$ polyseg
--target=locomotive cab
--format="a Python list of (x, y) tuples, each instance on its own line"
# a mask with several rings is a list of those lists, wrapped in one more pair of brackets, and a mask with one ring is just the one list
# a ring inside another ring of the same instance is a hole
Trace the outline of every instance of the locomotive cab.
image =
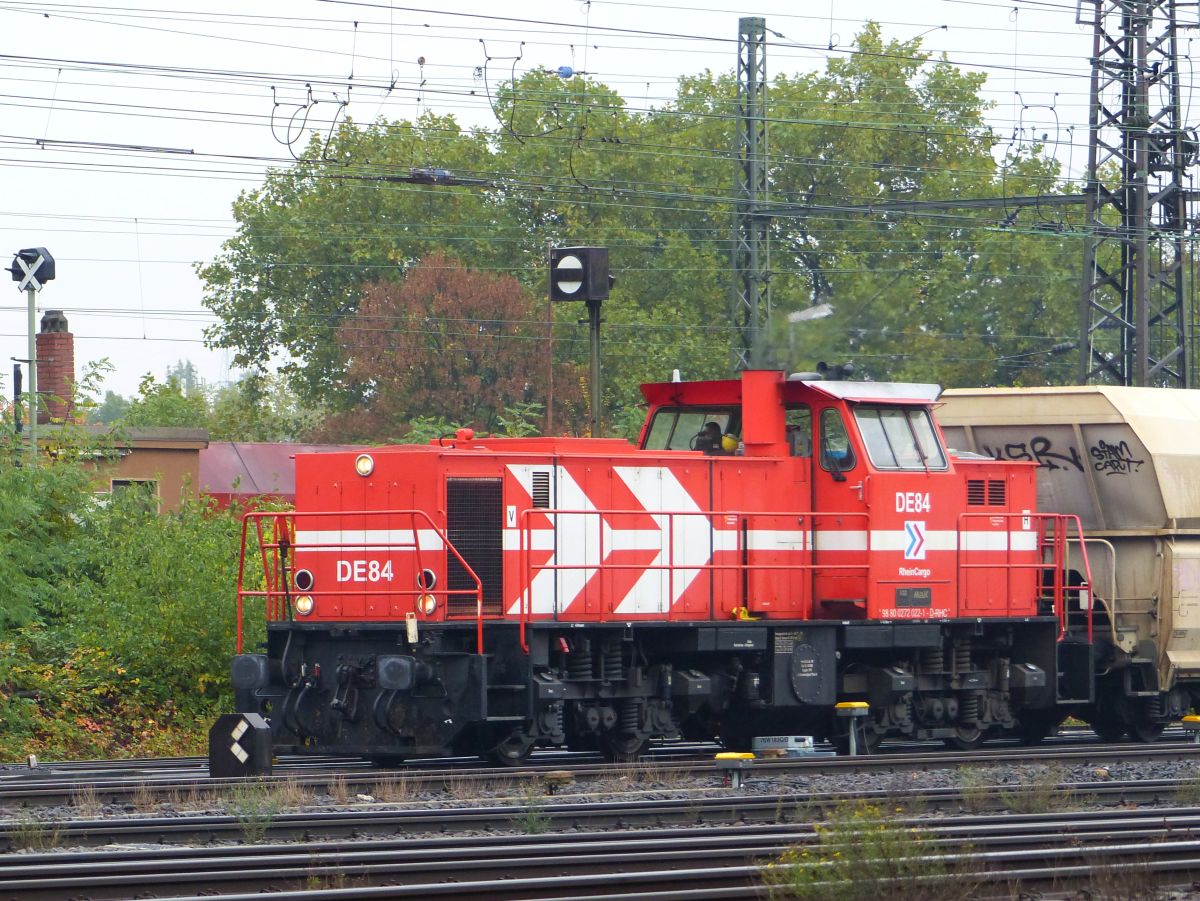
[(268, 718), (277, 751), (358, 754), (382, 760), (453, 753), (488, 753), (505, 762), (520, 762), (538, 745), (598, 748), (613, 758), (635, 756), (651, 738), (681, 735), (744, 747), (754, 735), (791, 731), (845, 739), (845, 724), (833, 714), (838, 701), (867, 701), (871, 713), (859, 726), (868, 747), (887, 735), (974, 744), (990, 732), (1021, 731), (1031, 738), (1057, 724), (1074, 695), (1056, 675), (1068, 624), (1064, 615), (1065, 517), (1037, 513), (1032, 465), (950, 455), (932, 416), (937, 386), (804, 380), (769, 371), (747, 371), (737, 380), (643, 385), (649, 412), (636, 444), (610, 439), (476, 437), (467, 430), (428, 445), (297, 456), (297, 510), (290, 514), (248, 513), (239, 606), (266, 612), (266, 646), (239, 652), (233, 671), (239, 710)]

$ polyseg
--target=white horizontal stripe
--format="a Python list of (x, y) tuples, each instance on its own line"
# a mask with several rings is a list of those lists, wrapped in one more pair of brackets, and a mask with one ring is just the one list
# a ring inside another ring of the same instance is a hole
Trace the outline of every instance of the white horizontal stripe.
[(863, 531), (841, 531), (821, 530), (816, 533), (815, 540), (815, 548), (819, 551), (865, 551), (867, 547), (867, 533)]
[[(1038, 546), (1038, 533), (1031, 531), (997, 532), (963, 531), (962, 549), (972, 551), (1002, 551), (1010, 549), (1016, 552), (1034, 552)], [(844, 531), (822, 530), (816, 533), (815, 544), (818, 551), (866, 551), (866, 533), (862, 531)], [(906, 550), (911, 540), (905, 531), (875, 530), (870, 533), (871, 551), (902, 552)], [(925, 551), (956, 551), (959, 547), (959, 532), (947, 530), (925, 532)]]
[[(298, 549), (304, 551), (337, 552), (352, 551), (402, 551), (415, 550), (413, 529), (332, 529), (321, 530), (297, 531), (295, 540)], [(417, 542), (421, 551), (441, 551), (445, 547), (437, 530), (421, 529), (416, 532)]]
[[(413, 531), (408, 529), (298, 530), (295, 543), (301, 551), (352, 551), (413, 550)], [(1038, 548), (1038, 534), (1033, 531), (994, 532), (969, 531), (963, 533), (962, 548), (968, 551), (1001, 551), (1032, 552)], [(813, 534), (805, 530), (748, 530), (747, 543), (750, 550), (804, 550), (813, 546)], [(666, 530), (613, 530), (606, 535), (609, 550), (663, 549)], [(866, 551), (866, 532), (862, 531), (819, 530), (815, 537), (815, 548), (820, 551)], [(904, 552), (910, 541), (904, 531), (876, 530), (870, 533), (872, 551)], [(927, 551), (951, 551), (958, 549), (958, 533), (946, 530), (926, 532), (925, 543)], [(732, 551), (740, 548), (741, 533), (734, 529), (714, 529), (711, 536), (716, 551)], [(554, 529), (537, 529), (527, 532), (530, 550), (554, 551)], [(438, 533), (431, 529), (420, 529), (417, 534), (421, 551), (440, 551), (445, 547)], [(504, 551), (519, 551), (522, 529), (503, 529), (502, 534)], [(694, 526), (690, 529), (676, 529), (677, 533), (696, 530)]]
[(749, 530), (747, 537), (747, 543), (749, 550), (794, 550), (799, 551), (811, 548), (811, 532), (806, 530)]
[[(554, 529), (538, 529), (528, 531), (526, 540), (528, 549), (538, 551), (554, 551)], [(522, 529), (513, 529), (505, 528), (503, 532), (503, 550), (516, 552), (521, 549)]]

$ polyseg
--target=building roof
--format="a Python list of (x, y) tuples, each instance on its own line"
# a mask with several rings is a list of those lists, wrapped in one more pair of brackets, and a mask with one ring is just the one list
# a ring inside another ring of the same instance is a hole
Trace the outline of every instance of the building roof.
[(199, 476), (201, 492), (212, 496), (249, 497), (268, 495), (291, 499), (295, 496), (295, 454), (355, 450), (358, 445), (327, 445), (280, 443), (228, 442), (211, 442), (208, 447), (200, 451)]

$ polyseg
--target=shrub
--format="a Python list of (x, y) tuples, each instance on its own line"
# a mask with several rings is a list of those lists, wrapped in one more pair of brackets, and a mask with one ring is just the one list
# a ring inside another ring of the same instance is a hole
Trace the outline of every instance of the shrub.
[[(135, 491), (118, 493), (102, 504), (91, 492), (85, 464), (59, 458), (20, 468), (0, 455), (0, 581), (7, 599), (0, 607), (0, 759), (19, 759), (32, 752), (52, 759), (85, 756), (196, 753), (202, 750), (209, 720), (230, 703), (226, 673), (234, 645), (236, 576), (240, 530), (238, 511), (219, 511), (203, 501), (186, 502), (178, 511), (161, 513)], [(261, 617), (252, 616), (247, 624), (260, 630), (248, 636), (251, 643), (261, 637)]]
[[(859, 802), (835, 808), (827, 823), (817, 825), (815, 841), (786, 851), (777, 862), (767, 866), (763, 874), (773, 897), (817, 901), (874, 901), (881, 898), (903, 898), (907, 901), (957, 901), (971, 896), (975, 887), (962, 862), (968, 855), (953, 858), (936, 846), (929, 834), (900, 821), (885, 819), (880, 808)], [(961, 844), (954, 851), (969, 852)]]

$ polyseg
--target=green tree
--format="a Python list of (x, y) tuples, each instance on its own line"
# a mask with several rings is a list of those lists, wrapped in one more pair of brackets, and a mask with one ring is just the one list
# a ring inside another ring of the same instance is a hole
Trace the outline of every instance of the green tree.
[(124, 425), (131, 427), (178, 427), (203, 428), (207, 426), (208, 408), (207, 399), (203, 393), (186, 394), (178, 378), (169, 376), (165, 382), (157, 382), (152, 375), (148, 374), (141, 379), (137, 395), (132, 399), (128, 411), (122, 420)]
[(233, 383), (210, 391), (207, 421), (210, 441), (289, 442), (306, 440), (322, 421), (323, 412), (302, 403), (289, 387), (285, 378), (278, 374), (266, 375), (252, 372)]
[(343, 123), (328, 142), (316, 137), (293, 167), (271, 171), (261, 189), (243, 194), (233, 207), (239, 233), (225, 244), (221, 256), (198, 271), (206, 286), (206, 303), (222, 320), (207, 333), (212, 345), (236, 349), (235, 366), (263, 368), (282, 350), (296, 361), (283, 367), (306, 401), (336, 400), (347, 406), (362, 398), (345, 379), (346, 359), (335, 339), (343, 320), (356, 312), (364, 284), (397, 279), (405, 268), (437, 247), (452, 247), (456, 253), (488, 265), (496, 260), (488, 199), (481, 189), (398, 182), (415, 166), (438, 166), (465, 173), (486, 175), (493, 169), (486, 135), (461, 130), (453, 118), (427, 114), (414, 123), (378, 124), (361, 127), (352, 122)]
[(92, 411), (89, 417), (89, 421), (102, 424), (111, 424), (125, 417), (130, 409), (131, 400), (108, 389), (105, 393), (103, 401)]

